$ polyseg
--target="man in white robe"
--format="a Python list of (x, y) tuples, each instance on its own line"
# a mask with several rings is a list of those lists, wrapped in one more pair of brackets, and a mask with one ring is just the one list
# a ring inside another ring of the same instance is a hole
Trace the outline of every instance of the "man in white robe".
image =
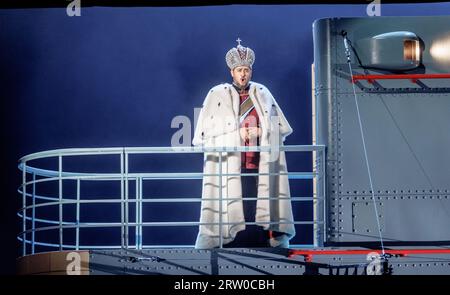
[[(196, 249), (209, 249), (232, 243), (239, 232), (246, 230), (245, 220), (249, 218), (244, 215), (244, 203), (242, 198), (256, 197), (256, 212), (252, 219), (267, 233), (268, 247), (289, 247), (289, 241), (295, 234), (294, 220), (292, 211), (285, 153), (279, 150), (285, 139), (293, 131), (278, 104), (270, 92), (264, 85), (251, 81), (252, 67), (255, 60), (255, 54), (250, 48), (241, 46), (238, 38), (238, 46), (229, 50), (226, 55), (226, 61), (233, 79), (233, 84), (226, 83), (215, 86), (208, 92), (201, 109), (195, 130), (193, 145), (197, 146), (212, 147), (260, 146), (271, 147), (270, 151), (254, 153), (240, 152), (204, 152), (204, 171), (200, 222), (199, 231), (195, 245)], [(257, 172), (255, 192), (257, 196), (243, 196), (241, 172), (247, 172), (248, 166)], [(246, 122), (254, 122), (255, 124), (243, 124)], [(219, 177), (220, 168), (223, 175)]]

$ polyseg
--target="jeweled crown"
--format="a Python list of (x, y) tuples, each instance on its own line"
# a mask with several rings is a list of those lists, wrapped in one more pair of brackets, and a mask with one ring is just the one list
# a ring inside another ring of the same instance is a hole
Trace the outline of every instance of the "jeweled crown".
[(230, 49), (227, 53), (225, 58), (228, 66), (231, 70), (239, 66), (246, 66), (250, 68), (252, 68), (252, 66), (255, 60), (255, 54), (253, 50), (248, 47), (244, 47), (239, 43), (243, 42), (239, 38), (236, 40), (238, 43), (237, 47)]

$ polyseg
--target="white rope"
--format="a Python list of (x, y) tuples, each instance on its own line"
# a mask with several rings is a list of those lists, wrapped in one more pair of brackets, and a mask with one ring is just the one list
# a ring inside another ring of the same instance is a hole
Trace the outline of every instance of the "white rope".
[(383, 240), (378, 212), (377, 206), (376, 204), (371, 173), (366, 147), (364, 134), (358, 102), (356, 93), (355, 84), (353, 81), (353, 74), (351, 65), (350, 60), (350, 53), (347, 44), (347, 40), (345, 35), (344, 38), (344, 42), (346, 50), (347, 60), (348, 65), (351, 78), (351, 83), (352, 85), (355, 102), (360, 130), (362, 141), (365, 159), (369, 180), (372, 197), (376, 218), (379, 236), (381, 245), (382, 255), (383, 257), (385, 254), (384, 244)]

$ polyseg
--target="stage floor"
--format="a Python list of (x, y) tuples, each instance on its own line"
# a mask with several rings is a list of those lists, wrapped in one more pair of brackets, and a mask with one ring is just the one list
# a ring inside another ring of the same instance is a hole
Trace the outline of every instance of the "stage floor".
[[(201, 250), (189, 248), (169, 248), (137, 250), (133, 249), (48, 252), (25, 256), (18, 259), (18, 274), (66, 274), (68, 269), (71, 274), (100, 275), (258, 275), (356, 275), (379, 274), (401, 275), (412, 274), (450, 274), (450, 246), (418, 247), (385, 247), (385, 259), (376, 255), (381, 251), (360, 247), (330, 247), (306, 249), (246, 248), (232, 248)], [(75, 262), (80, 262), (80, 268), (73, 268)]]

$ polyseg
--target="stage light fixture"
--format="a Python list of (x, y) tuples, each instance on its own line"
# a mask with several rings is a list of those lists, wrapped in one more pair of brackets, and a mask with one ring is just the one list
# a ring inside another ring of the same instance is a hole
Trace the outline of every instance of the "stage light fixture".
[(415, 33), (404, 31), (398, 31), (394, 32), (384, 33), (372, 37), (359, 40), (357, 39), (355, 48), (360, 58), (362, 67), (395, 71), (403, 71), (415, 69), (420, 66), (422, 59), (422, 50), (419, 37)]

